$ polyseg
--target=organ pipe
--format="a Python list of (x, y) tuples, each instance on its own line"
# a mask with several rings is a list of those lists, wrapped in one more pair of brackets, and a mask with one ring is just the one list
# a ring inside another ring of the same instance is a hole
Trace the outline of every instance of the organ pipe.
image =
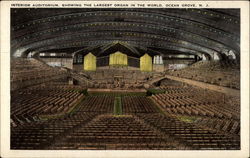
[(150, 56), (146, 53), (145, 55), (140, 58), (140, 70), (143, 71), (152, 71), (152, 57)]
[(95, 57), (92, 53), (88, 53), (88, 54), (84, 56), (84, 67), (83, 65), (84, 70), (89, 71), (95, 71), (96, 69), (96, 55)]
[(120, 66), (127, 66), (128, 64), (128, 59), (127, 55), (122, 53), (118, 51), (118, 52), (111, 54), (110, 53), (109, 64), (111, 66), (117, 65)]

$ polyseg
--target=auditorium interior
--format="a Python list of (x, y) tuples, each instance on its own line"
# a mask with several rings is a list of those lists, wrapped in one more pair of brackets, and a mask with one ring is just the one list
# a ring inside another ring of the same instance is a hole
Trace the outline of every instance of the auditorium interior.
[(10, 106), (10, 146), (12, 150), (241, 150), (240, 135), (241, 131), (240, 122), (240, 9), (211, 9), (132, 8), (11, 8), (11, 18), (10, 91), (11, 95)]

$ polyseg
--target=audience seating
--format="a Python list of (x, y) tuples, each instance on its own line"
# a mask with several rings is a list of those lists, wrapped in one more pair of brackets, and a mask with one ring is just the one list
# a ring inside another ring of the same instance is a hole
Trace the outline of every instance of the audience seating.
[(92, 96), (86, 97), (86, 98), (81, 104), (81, 109), (80, 107), (79, 111), (90, 112), (111, 113), (113, 112), (114, 106), (114, 98), (116, 98), (112, 96), (108, 96), (104, 95), (105, 96)]
[(194, 64), (183, 69), (178, 70), (174, 71), (167, 71), (167, 75), (168, 74), (179, 77), (186, 78), (199, 81), (218, 85), (232, 88), (236, 89), (240, 89), (240, 70), (239, 65), (236, 65), (232, 63), (230, 63), (226, 61), (199, 61), (201, 62), (194, 63)]
[(161, 86), (159, 87), (167, 91), (166, 92), (161, 94), (157, 94), (150, 97), (154, 102), (163, 108), (166, 112), (170, 113), (190, 115), (190, 116), (197, 115), (211, 117), (226, 118), (231, 119), (231, 118), (235, 119), (239, 119), (239, 106), (233, 105), (229, 102), (232, 102), (232, 97), (231, 99), (217, 92), (190, 87), (172, 86), (171, 84), (170, 86), (164, 85), (166, 86)]
[(67, 77), (67, 75), (66, 71), (62, 70), (59, 68), (51, 67), (35, 59), (29, 59), (17, 58), (11, 60), (11, 89), (12, 91), (26, 87), (34, 85), (36, 85), (54, 80)]
[(163, 136), (159, 135), (158, 132), (151, 129), (144, 124), (138, 121), (135, 117), (131, 116), (114, 117), (111, 115), (101, 115), (91, 121), (68, 134), (65, 138), (60, 141), (56, 142), (50, 149), (83, 149), (87, 150), (96, 149), (100, 150), (107, 149), (118, 149), (123, 150), (128, 149), (126, 150), (136, 149), (140, 150), (151, 149), (174, 149), (177, 147), (172, 146), (171, 143), (166, 141)]
[[(90, 93), (85, 96), (82, 94), (85, 87), (104, 88), (117, 88), (113, 81), (101, 82), (93, 80), (84, 74), (72, 74), (76, 78), (84, 78), (80, 81), (87, 83), (80, 86), (66, 84), (63, 80), (55, 82), (53, 76), (60, 78), (67, 76), (66, 72), (59, 69), (50, 67), (36, 60), (20, 59), (16, 59), (11, 62), (12, 79), (11, 83), (14, 87), (11, 92), (11, 149), (22, 149), (73, 150), (77, 149), (84, 150), (191, 150), (240, 150), (240, 99), (236, 97), (226, 96), (220, 93), (202, 89), (183, 84), (175, 81), (163, 80), (157, 88), (163, 90), (164, 93), (152, 95), (126, 93), (122, 94), (114, 93)], [(205, 82), (223, 85), (223, 79), (228, 78), (232, 75), (225, 71), (224, 76), (220, 76), (220, 80), (211, 78), (211, 75), (230, 67), (228, 63), (214, 63), (209, 70), (206, 62), (199, 62), (191, 66), (193, 73), (189, 73), (189, 68), (171, 73), (180, 77), (193, 78)], [(137, 88), (143, 85), (139, 82), (131, 82), (131, 85), (127, 83), (119, 83), (118, 88)], [(121, 97), (121, 112), (118, 116), (114, 111), (114, 101), (117, 96)], [(238, 81), (238, 79), (237, 77), (229, 81), (228, 85), (234, 88), (232, 80)], [(194, 119), (189, 122), (183, 119), (186, 116)], [(196, 70), (200, 68), (205, 72), (208, 70), (207, 74)], [(32, 80), (32, 84), (27, 83)], [(236, 88), (240, 85), (235, 84)]]
[(91, 113), (79, 112), (74, 115), (66, 115), (62, 118), (54, 119), (46, 121), (34, 122), (30, 124), (26, 124), (11, 128), (11, 149), (46, 149), (58, 139), (61, 139), (68, 132), (79, 126), (80, 126), (86, 123), (95, 117), (96, 115), (95, 113)]
[[(239, 137), (240, 127), (239, 122), (234, 120), (233, 114), (227, 122), (223, 114), (220, 118), (217, 113), (213, 114), (207, 106), (220, 103), (220, 100), (208, 102), (209, 98), (195, 99), (193, 98), (196, 93), (189, 94), (185, 92), (178, 93), (177, 89), (175, 93), (170, 93), (158, 94), (151, 97), (163, 97), (157, 101), (171, 100), (176, 102), (172, 102), (171, 111), (174, 115), (165, 114), (159, 113), (153, 102), (145, 96), (134, 96), (128, 95), (122, 96), (122, 105), (123, 115), (113, 115), (114, 101), (115, 96), (111, 95), (105, 95), (87, 96), (79, 105), (75, 112), (66, 114), (57, 118), (45, 120), (33, 121), (26, 123), (15, 124), (15, 119), (21, 119), (17, 117), (13, 117), (11, 131), (11, 149), (37, 149), (60, 150), (74, 150), (78, 149), (85, 150), (181, 150), (189, 149), (200, 150), (240, 150), (240, 141)], [(35, 96), (40, 96), (40, 101), (44, 99), (47, 104), (55, 97), (71, 97), (73, 90), (66, 91), (66, 88), (56, 92), (50, 85), (51, 89), (47, 90), (34, 87), (20, 93), (22, 96), (34, 94), (34, 98), (13, 97), (14, 99), (25, 103), (39, 98)], [(203, 116), (191, 123), (187, 123), (176, 118), (177, 115), (187, 115), (188, 113), (192, 116), (196, 115)], [(60, 104), (60, 100), (55, 100), (55, 104)], [(23, 119), (28, 117), (22, 114)], [(218, 120), (212, 122), (212, 118)], [(215, 129), (222, 131), (218, 133)], [(46, 100), (46, 96), (51, 98)], [(27, 114), (32, 114), (28, 111)]]
[(152, 113), (157, 112), (156, 108), (150, 99), (146, 98), (144, 95), (144, 97), (136, 96), (126, 96), (122, 98), (122, 102), (123, 112), (128, 114), (133, 113)]
[(143, 120), (151, 125), (155, 127), (161, 131), (167, 134), (180, 141), (188, 146), (190, 146), (194, 149), (199, 149), (208, 150), (213, 149), (213, 150), (217, 149), (219, 150), (230, 149), (239, 150), (240, 145), (239, 138), (237, 139), (234, 138), (226, 135), (217, 133), (210, 130), (204, 129), (197, 126), (193, 123), (186, 123), (178, 120), (172, 117), (166, 116), (159, 114), (143, 114), (141, 113), (136, 115)]
[(40, 121), (39, 117), (41, 116), (61, 114), (67, 113), (72, 108), (81, 100), (84, 98), (83, 94), (82, 94), (76, 90), (72, 90), (73, 86), (69, 85), (69, 89), (67, 89), (68, 84), (63, 86), (64, 89), (61, 89), (57, 86), (54, 87), (51, 85), (48, 86), (44, 86), (38, 87), (40, 86), (31, 87), (27, 89), (23, 90), (20, 90), (12, 94), (11, 101), (11, 117), (13, 121), (13, 124), (17, 125), (34, 121)]
[(207, 128), (214, 129), (217, 131), (222, 132), (224, 132), (226, 134), (230, 134), (239, 136), (240, 134), (240, 124), (239, 120), (228, 119), (212, 118), (208, 118), (200, 117), (194, 122), (197, 124), (201, 126), (203, 126)]

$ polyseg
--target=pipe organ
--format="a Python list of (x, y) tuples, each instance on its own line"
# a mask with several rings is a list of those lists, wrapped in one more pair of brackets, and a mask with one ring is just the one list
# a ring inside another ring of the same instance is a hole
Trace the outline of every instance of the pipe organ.
[(152, 71), (152, 57), (150, 56), (146, 53), (146, 54), (141, 57), (140, 60), (140, 70), (143, 71)]
[(110, 66), (127, 66), (128, 64), (128, 59), (127, 55), (122, 53), (118, 51), (119, 52), (116, 52), (112, 54), (110, 54), (109, 63)]
[(95, 57), (92, 53), (88, 53), (88, 54), (84, 56), (84, 62), (83, 67), (85, 71), (95, 71), (96, 69), (96, 55)]

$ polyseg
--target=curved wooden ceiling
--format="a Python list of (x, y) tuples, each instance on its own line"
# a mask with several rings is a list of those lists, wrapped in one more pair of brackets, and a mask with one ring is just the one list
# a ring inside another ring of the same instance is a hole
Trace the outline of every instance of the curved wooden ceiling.
[(232, 49), (239, 57), (240, 47), (240, 9), (83, 9), (54, 9), (39, 9), (17, 8), (11, 10), (11, 46), (12, 54), (18, 53), (27, 53), (31, 51), (40, 52), (55, 50), (67, 50), (79, 48), (88, 48), (89, 52), (93, 46), (101, 48), (114, 43), (121, 42), (134, 48), (161, 54), (168, 54), (170, 49), (173, 52), (181, 54), (192, 54), (199, 55), (204, 54), (212, 56), (215, 54), (219, 55)]

